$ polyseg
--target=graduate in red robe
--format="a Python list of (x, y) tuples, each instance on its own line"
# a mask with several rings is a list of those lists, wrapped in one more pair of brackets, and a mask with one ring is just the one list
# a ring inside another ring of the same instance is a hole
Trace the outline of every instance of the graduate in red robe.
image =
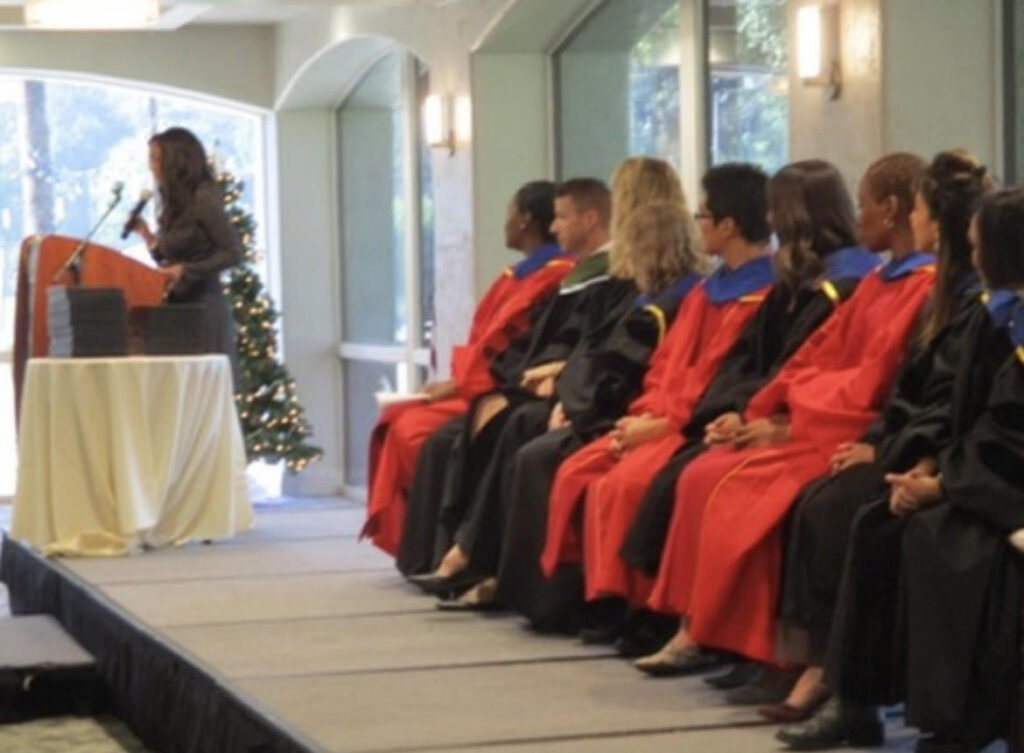
[[(690, 443), (689, 436), (711, 423), (719, 434), (728, 433), (728, 423), (738, 423), (747, 398), (756, 391), (855, 288), (861, 278), (881, 263), (878, 257), (866, 249), (855, 246), (854, 206), (841, 175), (833, 165), (819, 160), (808, 160), (785, 167), (768, 183), (772, 222), (781, 247), (774, 260), (781, 278), (724, 361), (714, 379), (733, 383), (713, 386), (723, 393), (729, 393), (733, 403), (698, 427), (684, 425), (684, 431), (658, 441), (676, 446), (676, 452), (705, 441), (704, 431), (698, 441)], [(649, 596), (651, 581), (647, 574), (631, 566), (619, 553), (658, 466), (650, 464), (641, 469), (623, 461), (588, 487), (585, 506), (585, 580), (588, 596), (622, 595), (634, 607), (644, 606)], [(755, 361), (738, 376), (733, 358)], [(643, 653), (656, 650), (669, 635), (663, 635), (657, 645), (647, 646)]]
[[(544, 573), (550, 577), (561, 563), (580, 558), (580, 538), (573, 522), (588, 485), (612, 471), (649, 478), (679, 448), (692, 411), (725, 355), (763, 302), (776, 277), (767, 243), (768, 230), (764, 202), (766, 178), (761, 171), (749, 165), (725, 165), (711, 169), (704, 179), (705, 194), (716, 194), (715, 182), (735, 182), (734, 173), (742, 175), (762, 193), (757, 200), (750, 194), (729, 195), (734, 205), (725, 204), (722, 214), (714, 215), (705, 195), (698, 213), (707, 252), (722, 257), (723, 265), (687, 297), (665, 339), (653, 356), (642, 393), (611, 432), (587, 444), (562, 463), (555, 478), (549, 501), (547, 534), (541, 562)], [(596, 554), (583, 547), (588, 558)], [(587, 597), (596, 596), (588, 588)]]
[(687, 616), (688, 624), (658, 654), (638, 660), (638, 668), (658, 670), (663, 665), (701, 664), (699, 644), (730, 650), (769, 663), (775, 659), (775, 618), (781, 567), (781, 524), (801, 486), (828, 471), (831, 458), (841, 443), (855, 441), (877, 416), (901, 362), (921, 307), (935, 283), (935, 256), (926, 252), (895, 253), (889, 263), (865, 277), (852, 297), (793, 355), (780, 372), (751, 399), (733, 444), (712, 450), (686, 467), (677, 484), (677, 500), (661, 566), (650, 602), (653, 609)]
[(528, 327), (530, 311), (549, 296), (574, 266), (574, 259), (559, 249), (550, 230), (554, 214), (554, 183), (538, 181), (522, 186), (510, 202), (505, 227), (506, 247), (522, 251), (527, 256), (517, 264), (506, 268), (492, 284), (476, 308), (466, 343), (453, 348), (451, 363), (452, 379), (427, 385), (424, 389), (424, 400), (390, 407), (383, 411), (371, 435), (369, 469), (367, 518), (360, 536), (370, 538), (376, 546), (394, 556), (401, 538), (406, 490), (411, 480), (419, 449), (427, 437), (446, 421), (465, 412), (472, 397), (493, 387), (493, 379), (488, 368), (490, 360)]

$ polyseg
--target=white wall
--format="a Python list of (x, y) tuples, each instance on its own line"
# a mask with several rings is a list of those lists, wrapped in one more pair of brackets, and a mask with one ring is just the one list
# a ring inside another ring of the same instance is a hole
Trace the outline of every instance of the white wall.
[(583, 176), (609, 180), (621, 156), (630, 152), (630, 127), (628, 105), (630, 101), (630, 64), (628, 52), (611, 51), (606, 53), (585, 51), (565, 53), (560, 56), (557, 75), (561, 104), (561, 129), (565, 136), (561, 143), (559, 167), (564, 178)]
[(0, 69), (61, 72), (73, 75), (99, 76), (172, 88), (268, 109), (274, 102), (274, 36), (271, 27), (195, 26), (168, 32), (43, 33), (39, 32), (0, 32)]
[(481, 291), (504, 266), (516, 259), (504, 246), (503, 225), (509, 198), (526, 181), (553, 177), (550, 98), (547, 81), (548, 61), (544, 54), (476, 54), (473, 58), (473, 96), (476, 103), (474, 125), (476, 136), (474, 145), (475, 227), (476, 289)]
[(280, 230), (282, 267), (281, 291), (284, 320), (283, 338), (288, 368), (297, 382), (298, 393), (313, 429), (313, 442), (323, 448), (324, 460), (310, 466), (299, 476), (285, 476), (285, 493), (332, 494), (340, 491), (343, 477), (341, 466), (342, 426), (339, 420), (341, 401), (341, 373), (338, 351), (340, 333), (339, 282), (335, 206), (335, 180), (332, 112), (320, 109), (279, 112), (277, 119), (279, 160), (277, 173), (281, 192)]
[[(880, 0), (842, 0), (840, 7), (841, 48), (843, 73), (842, 95), (836, 101), (828, 101), (824, 87), (804, 85), (796, 75), (795, 10), (802, 2), (790, 2), (790, 160), (822, 158), (833, 162), (842, 172), (851, 186), (856, 184), (868, 164), (883, 152), (882, 91), (882, 47), (880, 37)], [(915, 2), (919, 0), (897, 0), (897, 2)]]
[(965, 147), (997, 173), (1001, 173), (1001, 126), (998, 101), (1001, 96), (999, 45), (996, 27), (999, 16), (998, 0), (890, 0), (882, 5), (882, 25), (884, 53), (883, 140), (887, 149), (911, 149), (929, 158), (938, 151), (954, 147)]
[[(938, 150), (965, 146), (998, 173), (1002, 171), (998, 12), (998, 0), (840, 0), (842, 49), (843, 91), (837, 102), (827, 101), (823, 88), (803, 85), (793, 73), (790, 78), (790, 158), (823, 157), (838, 165), (852, 186), (872, 160), (888, 152), (907, 149), (930, 159)], [(791, 0), (791, 40), (795, 9), (807, 0)]]

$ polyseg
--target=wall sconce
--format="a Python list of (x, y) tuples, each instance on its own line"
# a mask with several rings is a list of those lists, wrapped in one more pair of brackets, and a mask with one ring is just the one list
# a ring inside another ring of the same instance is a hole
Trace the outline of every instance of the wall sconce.
[(449, 95), (435, 94), (426, 97), (423, 107), (423, 124), (424, 138), (430, 147), (448, 149), (450, 157), (454, 155), (457, 145), (468, 144), (472, 136), (472, 115), (470, 99), (468, 96), (453, 97)]
[(797, 75), (805, 85), (826, 86), (829, 101), (838, 99), (842, 89), (842, 71), (840, 59), (840, 8), (835, 3), (804, 5), (798, 8), (796, 18)]

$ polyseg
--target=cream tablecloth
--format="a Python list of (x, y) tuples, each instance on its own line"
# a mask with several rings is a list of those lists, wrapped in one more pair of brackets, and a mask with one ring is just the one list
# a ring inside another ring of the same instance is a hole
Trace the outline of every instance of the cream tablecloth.
[(187, 357), (32, 359), (28, 365), (21, 411), (18, 476), (11, 534), (50, 554), (85, 555), (121, 555), (145, 546), (180, 544), (189, 540), (224, 538), (253, 525), (245, 475), (246, 458), (234, 406), (229, 363), (223, 355)]

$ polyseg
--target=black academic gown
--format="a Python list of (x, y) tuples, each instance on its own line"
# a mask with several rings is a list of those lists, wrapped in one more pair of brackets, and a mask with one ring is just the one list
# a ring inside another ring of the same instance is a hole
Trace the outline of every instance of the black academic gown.
[[(788, 520), (784, 572), (779, 614), (784, 625), (806, 631), (809, 663), (821, 664), (824, 660), (853, 519), (860, 509), (885, 495), (884, 473), (906, 471), (923, 457), (936, 455), (948, 442), (951, 429), (948, 407), (953, 399), (956, 362), (973, 337), (989, 340), (995, 329), (974, 288), (975, 276), (963, 280), (957, 306), (947, 327), (926, 347), (914, 346), (897, 379), (878, 420), (872, 424), (862, 441), (876, 448), (876, 462), (855, 465), (811, 482), (799, 495)], [(977, 365), (984, 370), (987, 360)]]
[(1022, 553), (1008, 544), (1007, 536), (1024, 528), (1024, 348), (1018, 348), (1008, 356), (994, 378), (986, 408), (979, 418), (938, 457), (945, 502), (909, 517), (903, 539), (907, 650), (907, 722), (922, 729), (978, 745), (1005, 734), (1020, 681), (1020, 568)]
[[(441, 495), (441, 510), (434, 550), (442, 554), (454, 543), (459, 543), (464, 552), (470, 553), (470, 567), (481, 574), (491, 574), (496, 563), (486, 561), (486, 553), (495, 547), (487, 545), (493, 538), (493, 508), (487, 498), (476, 493), (486, 476), (492, 475), (502, 456), (496, 449), (509, 422), (517, 413), (521, 414), (516, 426), (521, 426), (523, 417), (528, 415), (532, 421), (550, 413), (553, 403), (552, 399), (539, 397), (515, 384), (508, 384), (501, 391), (509, 406), (496, 415), (474, 436), (471, 432), (468, 416), (474, 415), (474, 405), (470, 409), (464, 429), (449, 459), (444, 486), (436, 491)], [(579, 353), (600, 348), (632, 305), (638, 294), (635, 282), (613, 278), (594, 285), (593, 293), (585, 293), (577, 307), (578, 331), (571, 349), (566, 355), (564, 346), (557, 351), (549, 346), (532, 363), (537, 365), (554, 361), (565, 361), (569, 369)], [(482, 554), (474, 561), (472, 555), (475, 551)]]
[(905, 694), (906, 635), (901, 629), (905, 618), (902, 612), (902, 550), (905, 525), (918, 516), (898, 517), (890, 513), (887, 490), (880, 477), (886, 470), (903, 471), (924, 456), (936, 457), (969, 431), (983, 410), (996, 372), (1011, 347), (1005, 329), (996, 325), (985, 308), (965, 295), (965, 303), (933, 345), (929, 396), (901, 431), (882, 441), (874, 475), (863, 469), (862, 487), (827, 485), (819, 493), (838, 508), (828, 516), (832, 527), (816, 535), (844, 553), (837, 592), (828, 580), (836, 576), (825, 571), (824, 561), (802, 567), (820, 569), (817, 592), (811, 594), (817, 603), (798, 614), (805, 615), (818, 609), (814, 622), (818, 630), (827, 621), (830, 597), (834, 603), (825, 653), (826, 681), (840, 696), (861, 704), (876, 705), (901, 700)]
[(605, 320), (597, 323), (568, 360), (556, 383), (555, 394), (551, 400), (528, 400), (514, 407), (500, 433), (489, 449), (486, 466), (475, 484), (463, 488), (468, 500), (468, 507), (455, 539), (470, 560), (470, 567), (482, 575), (494, 575), (498, 565), (504, 525), (502, 493), (514, 483), (511, 476), (516, 452), (529, 441), (546, 433), (551, 411), (555, 403), (560, 403), (575, 435), (588, 440), (610, 429), (618, 418), (626, 413), (629, 404), (639, 393), (651, 354), (675, 316), (682, 299), (700, 278), (691, 274), (648, 302), (638, 299), (622, 309), (610, 310)]
[(860, 278), (844, 277), (832, 281), (827, 290), (817, 283), (802, 287), (794, 297), (781, 285), (774, 288), (728, 354), (697, 406), (684, 432), (687, 441), (654, 477), (639, 508), (622, 547), (621, 555), (623, 559), (652, 577), (657, 574), (675, 502), (676, 484), (685, 467), (709, 447), (703, 443), (705, 426), (723, 414), (731, 412), (742, 413), (749, 398), (765, 384), (810, 334), (814, 332), (856, 288)]
[[(478, 436), (480, 443), (476, 448), (465, 440), (469, 430), (469, 417), (474, 414), (475, 401), (467, 414), (450, 420), (427, 439), (419, 455), (407, 502), (406, 517), (396, 562), (399, 571), (407, 575), (433, 570), (450, 545), (461, 514), (456, 508), (441, 509), (445, 500), (461, 499), (461, 485), (474, 482), (465, 475), (482, 466), (481, 453), (499, 433), (507, 416), (505, 411), (489, 423)], [(619, 306), (636, 294), (633, 282), (608, 277), (602, 274), (577, 286), (569, 292), (562, 290), (547, 300), (534, 317), (526, 334), (510, 343), (508, 348), (491, 361), (491, 371), (500, 390), (513, 404), (527, 398), (519, 387), (524, 371), (537, 365), (567, 359), (595, 321), (600, 321), (602, 312)]]

